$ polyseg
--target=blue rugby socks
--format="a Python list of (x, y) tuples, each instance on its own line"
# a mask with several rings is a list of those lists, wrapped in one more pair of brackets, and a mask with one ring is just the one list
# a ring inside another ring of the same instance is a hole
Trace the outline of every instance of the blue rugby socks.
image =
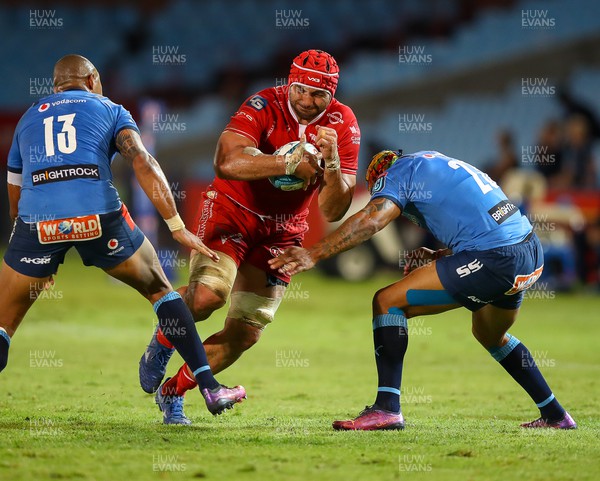
[(154, 305), (154, 309), (158, 317), (161, 332), (173, 345), (191, 369), (198, 384), (202, 388), (214, 389), (220, 385), (214, 377), (210, 369), (204, 347), (198, 335), (192, 315), (178, 292), (172, 291), (161, 298)]
[(8, 354), (10, 343), (10, 337), (4, 329), (0, 327), (0, 372), (6, 367), (8, 359)]
[(378, 391), (375, 403), (381, 408), (393, 412), (400, 412), (400, 387), (402, 375), (403, 361), (408, 345), (408, 337), (407, 320), (403, 311), (397, 308), (390, 308), (387, 314), (376, 315), (373, 319), (373, 332), (376, 364), (378, 375)]
[(536, 364), (534, 359), (528, 349), (515, 337), (507, 333), (506, 335), (509, 339), (508, 343), (501, 347), (489, 349), (490, 353), (519, 384), (526, 391), (536, 404), (540, 411), (541, 417), (549, 421), (559, 420), (564, 416), (565, 410), (555, 398), (552, 392)]

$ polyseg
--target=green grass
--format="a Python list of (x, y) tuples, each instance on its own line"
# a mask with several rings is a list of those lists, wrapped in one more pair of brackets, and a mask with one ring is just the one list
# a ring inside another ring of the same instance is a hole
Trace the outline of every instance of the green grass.
[[(50, 299), (39, 299), (13, 340), (8, 368), (0, 376), (0, 480), (64, 479), (129, 480), (141, 479), (336, 480), (440, 479), (447, 480), (593, 480), (600, 470), (598, 399), (600, 372), (598, 349), (600, 300), (596, 297), (562, 297), (526, 300), (519, 320), (512, 330), (536, 354), (555, 393), (580, 424), (577, 432), (521, 431), (518, 423), (535, 418), (538, 411), (526, 395), (471, 337), (469, 312), (460, 310), (414, 321), (403, 375), (405, 432), (342, 433), (331, 430), (331, 420), (353, 416), (373, 400), (376, 384), (371, 338), (370, 300), (376, 289), (394, 280), (389, 274), (358, 285), (309, 274), (298, 275), (273, 325), (268, 327), (261, 341), (218, 379), (225, 384), (244, 383), (250, 399), (217, 419), (209, 415), (198, 392), (188, 393), (186, 411), (195, 424), (191, 428), (164, 426), (152, 397), (144, 394), (137, 384), (137, 363), (155, 323), (150, 305), (132, 290), (108, 280), (102, 272), (85, 268), (72, 256), (61, 269)], [(199, 326), (202, 338), (221, 327), (224, 310)], [(170, 364), (169, 374), (179, 367), (179, 358)]]

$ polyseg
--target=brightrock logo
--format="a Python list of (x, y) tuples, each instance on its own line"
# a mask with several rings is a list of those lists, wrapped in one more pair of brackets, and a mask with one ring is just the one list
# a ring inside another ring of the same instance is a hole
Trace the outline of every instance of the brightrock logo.
[(506, 220), (515, 213), (519, 211), (518, 207), (514, 204), (508, 200), (503, 200), (488, 210), (489, 214), (498, 225), (502, 224)]

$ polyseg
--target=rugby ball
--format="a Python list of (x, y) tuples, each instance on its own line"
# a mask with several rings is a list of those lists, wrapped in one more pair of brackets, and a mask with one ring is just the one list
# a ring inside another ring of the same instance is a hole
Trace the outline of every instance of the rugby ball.
[[(283, 191), (294, 191), (302, 188), (304, 184), (303, 180), (293, 175), (282, 175), (280, 176), (273, 176), (268, 178), (270, 182), (274, 187)], [(292, 153), (297, 148), (301, 141), (292, 141), (282, 146), (275, 151), (272, 155), (284, 155)], [(317, 155), (318, 151), (316, 147), (309, 143), (305, 143), (305, 150), (313, 155)]]

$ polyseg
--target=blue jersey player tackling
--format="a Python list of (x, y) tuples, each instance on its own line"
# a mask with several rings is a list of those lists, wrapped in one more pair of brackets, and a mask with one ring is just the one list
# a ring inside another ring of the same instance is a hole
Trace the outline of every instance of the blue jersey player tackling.
[[(67, 55), (57, 62), (54, 69), (54, 94), (42, 99), (27, 110), (17, 125), (8, 160), (8, 184), (10, 212), (14, 227), (0, 272), (0, 372), (6, 367), (11, 339), (28, 310), (63, 262), (66, 253), (72, 246), (78, 251), (85, 265), (93, 265), (136, 289), (152, 303), (160, 324), (166, 328), (166, 335), (193, 370), (209, 411), (217, 415), (245, 397), (245, 389), (240, 386), (231, 389), (221, 385), (214, 378), (191, 314), (178, 293), (173, 290), (159, 264), (153, 247), (133, 221), (112, 182), (111, 163), (117, 151), (132, 164), (137, 180), (168, 225), (175, 240), (184, 246), (199, 251), (218, 262), (218, 256), (187, 230), (177, 212), (174, 200), (160, 166), (144, 147), (136, 124), (127, 110), (103, 96), (99, 73), (90, 61), (78, 55)], [(161, 409), (172, 418), (183, 411), (180, 399), (170, 400), (166, 396), (157, 400)]]
[(282, 270), (291, 275), (312, 268), (317, 262), (362, 243), (402, 214), (430, 232), (448, 248), (437, 251), (421, 248), (412, 255), (428, 262), (415, 270), (408, 263), (403, 279), (378, 291), (373, 298), (373, 330), (378, 387), (375, 403), (363, 411), (355, 419), (333, 422), (333, 428), (340, 430), (367, 430), (404, 429), (404, 420), (400, 407), (400, 391), (403, 362), (408, 342), (407, 318), (443, 312), (463, 306), (472, 311), (472, 331), (474, 336), (533, 399), (540, 411), (540, 419), (520, 425), (526, 428), (575, 429), (577, 424), (558, 402), (539, 370), (530, 352), (518, 339), (507, 332), (516, 319), (525, 292), (539, 277), (543, 269), (543, 251), (529, 221), (488, 176), (469, 164), (434, 151), (425, 151), (407, 155), (392, 151), (382, 151), (374, 156), (367, 170), (366, 179), (372, 197), (366, 207), (348, 219), (335, 231), (309, 249), (292, 247), (270, 262), (272, 268)]

